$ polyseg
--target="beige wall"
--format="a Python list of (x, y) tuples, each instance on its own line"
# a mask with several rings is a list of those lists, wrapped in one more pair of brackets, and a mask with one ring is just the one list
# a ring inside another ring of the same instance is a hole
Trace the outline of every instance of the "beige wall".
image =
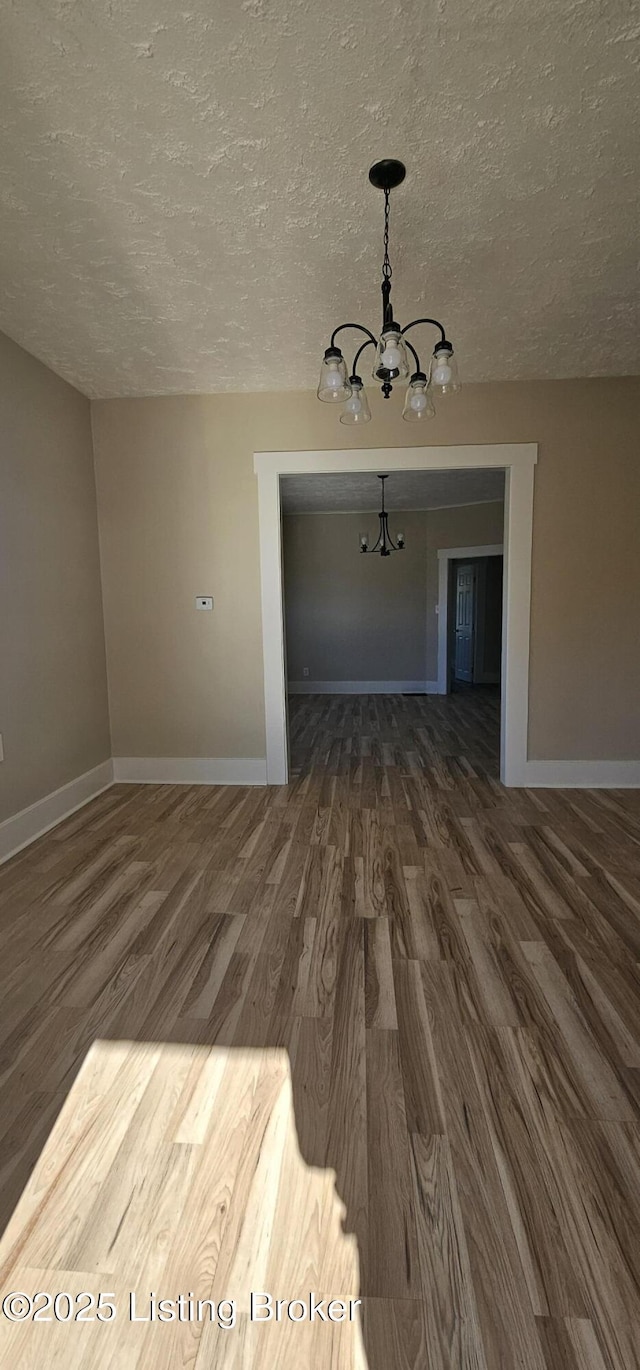
[(89, 401), (0, 333), (0, 730), (3, 734), (5, 759), (0, 766), (0, 822), (110, 757), (110, 748), (95, 495)]
[[(506, 383), (469, 386), (441, 408), (424, 435), (400, 420), (399, 396), (386, 403), (372, 393), (373, 423), (350, 431), (310, 393), (229, 395), (97, 401), (93, 405), (114, 752), (118, 755), (264, 756), (264, 741), (257, 500), (252, 451), (422, 444), (539, 442), (535, 483), (529, 751), (532, 758), (609, 759), (640, 757), (638, 682), (640, 678), (638, 511), (640, 504), (640, 378), (609, 380)], [(201, 592), (217, 597), (214, 614), (195, 613), (192, 600)]]
[(391, 516), (392, 533), (401, 528), (406, 537), (406, 550), (387, 559), (359, 554), (360, 532), (367, 532), (374, 542), (378, 526), (377, 512), (304, 514), (285, 517), (283, 537), (288, 675), (290, 681), (303, 681), (303, 667), (308, 667), (310, 680), (437, 681), (437, 652), (438, 548), (496, 543), (503, 541), (503, 506), (499, 502), (425, 512), (397, 512)]

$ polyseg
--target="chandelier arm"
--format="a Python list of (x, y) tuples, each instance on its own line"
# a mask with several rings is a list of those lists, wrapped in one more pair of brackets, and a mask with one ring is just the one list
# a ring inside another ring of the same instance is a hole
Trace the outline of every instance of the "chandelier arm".
[(387, 526), (387, 534), (385, 539), (381, 531), (374, 546), (369, 548), (361, 549), (364, 554), (371, 554), (381, 552), (382, 548), (386, 547), (387, 551), (396, 551), (401, 549), (393, 541)]
[(369, 340), (377, 347), (377, 340), (368, 328), (362, 325), (355, 323), (346, 323), (337, 327), (333, 332), (331, 338), (331, 347), (335, 347), (335, 339), (340, 332), (347, 328), (355, 329), (366, 334)]
[(440, 322), (431, 318), (419, 318), (406, 325), (400, 332), (404, 335), (412, 328), (420, 324), (429, 324), (439, 329), (441, 336), (441, 342), (447, 342), (445, 330)]
[(398, 546), (396, 545), (389, 530), (388, 521), (388, 514), (386, 511), (384, 520), (385, 526), (385, 545), (393, 551), (399, 550)]
[(380, 549), (384, 551), (386, 544), (386, 529), (385, 531), (386, 518), (384, 496), (384, 488), (386, 476), (379, 477), (381, 481), (382, 506), (378, 516), (379, 518), (379, 532), (377, 540), (371, 551), (376, 552)]
[(359, 348), (355, 356), (353, 364), (352, 375), (357, 374), (357, 366), (360, 356), (368, 346), (372, 345), (376, 346), (375, 340), (372, 338), (368, 338)]
[(377, 540), (374, 546), (366, 549), (367, 553), (373, 553), (378, 551), (381, 545), (382, 541), (382, 529), (380, 529)]
[(415, 349), (411, 343), (407, 338), (406, 340), (406, 346), (410, 351), (413, 357), (416, 364), (416, 371), (421, 373), (421, 366), (419, 357)]

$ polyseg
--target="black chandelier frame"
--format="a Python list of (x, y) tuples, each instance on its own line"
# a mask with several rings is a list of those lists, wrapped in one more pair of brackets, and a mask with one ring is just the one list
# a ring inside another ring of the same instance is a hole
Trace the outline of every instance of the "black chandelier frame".
[(373, 547), (369, 547), (365, 539), (361, 541), (361, 553), (366, 554), (378, 553), (382, 556), (389, 556), (392, 552), (404, 550), (404, 538), (403, 534), (396, 534), (398, 541), (394, 542), (389, 531), (388, 522), (388, 513), (385, 508), (385, 487), (384, 483), (388, 478), (388, 474), (377, 476), (381, 482), (382, 506), (378, 516), (380, 523), (378, 539)]
[[(410, 378), (410, 383), (419, 382), (428, 383), (428, 376), (422, 369), (418, 352), (406, 335), (411, 330), (421, 325), (429, 325), (438, 330), (441, 337), (434, 350), (434, 357), (441, 353), (449, 357), (453, 355), (453, 347), (447, 338), (444, 326), (436, 319), (429, 317), (420, 317), (401, 327), (395, 322), (391, 300), (391, 280), (393, 272), (389, 257), (390, 192), (405, 180), (406, 169), (403, 163), (395, 159), (384, 159), (372, 165), (369, 171), (369, 180), (374, 187), (383, 191), (385, 203), (384, 218), (384, 251), (381, 288), (382, 298), (382, 322), (381, 337), (388, 333), (401, 335), (414, 360), (416, 369)], [(357, 369), (360, 357), (369, 346), (378, 347), (379, 339), (364, 325), (353, 322), (344, 322), (334, 329), (329, 346), (324, 353), (325, 362), (331, 358), (343, 360), (342, 350), (335, 345), (338, 335), (346, 330), (355, 330), (366, 335), (366, 340), (356, 351), (348, 383), (363, 385)], [(399, 372), (380, 365), (374, 374), (381, 383), (381, 391), (386, 400), (393, 392), (393, 381), (399, 379)]]

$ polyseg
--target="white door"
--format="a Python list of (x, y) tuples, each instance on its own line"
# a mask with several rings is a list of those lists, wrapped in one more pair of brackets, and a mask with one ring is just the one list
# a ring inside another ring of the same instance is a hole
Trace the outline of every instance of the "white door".
[(475, 566), (471, 564), (459, 564), (456, 568), (456, 593), (454, 679), (471, 683), (473, 678), (475, 599)]

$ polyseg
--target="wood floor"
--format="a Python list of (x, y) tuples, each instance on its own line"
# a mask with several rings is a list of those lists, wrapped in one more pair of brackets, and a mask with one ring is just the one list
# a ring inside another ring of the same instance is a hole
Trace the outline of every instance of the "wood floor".
[[(117, 785), (0, 870), (1, 1103), (0, 1108), (0, 1298), (21, 1290), (52, 1320), (0, 1321), (0, 1366), (18, 1370), (141, 1370), (445, 1370), (633, 1370), (640, 1366), (640, 994), (640, 794), (629, 791), (505, 791), (497, 780), (497, 702), (487, 691), (451, 697), (299, 697), (291, 702), (295, 780), (282, 790)], [(280, 1298), (362, 1299), (353, 1322), (249, 1321), (251, 1290)], [(142, 1318), (151, 1299), (210, 1299), (218, 1320), (130, 1321), (129, 1292)], [(83, 1321), (58, 1321), (43, 1295), (85, 1293)], [(235, 1327), (220, 1327), (220, 1300), (235, 1299)], [(116, 1320), (98, 1321), (98, 1294), (116, 1306)]]

